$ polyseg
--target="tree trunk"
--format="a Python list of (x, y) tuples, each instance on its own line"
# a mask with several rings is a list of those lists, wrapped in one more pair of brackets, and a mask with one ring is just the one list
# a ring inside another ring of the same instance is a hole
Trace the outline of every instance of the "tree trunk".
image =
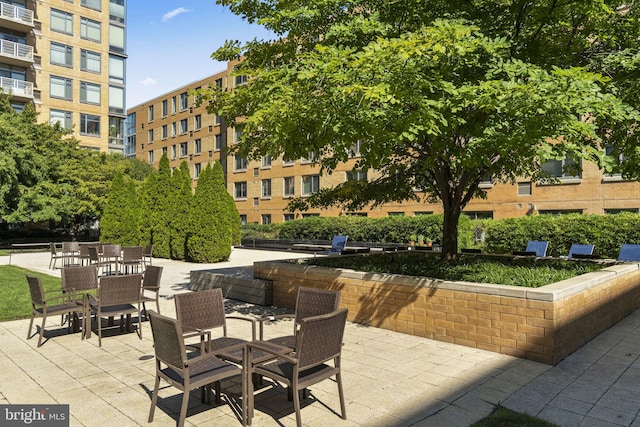
[(461, 208), (453, 208), (445, 206), (444, 209), (442, 249), (441, 258), (443, 260), (453, 260), (457, 259), (458, 249), (458, 223), (461, 212)]

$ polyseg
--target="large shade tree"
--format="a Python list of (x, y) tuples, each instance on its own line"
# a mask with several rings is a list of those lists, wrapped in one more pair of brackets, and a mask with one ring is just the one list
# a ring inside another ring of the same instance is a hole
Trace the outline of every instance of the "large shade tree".
[[(242, 141), (231, 149), (254, 158), (266, 155), (297, 159), (313, 152), (324, 173), (330, 173), (358, 150), (356, 169), (371, 170), (369, 182), (349, 182), (320, 191), (311, 198), (295, 201), (297, 206), (342, 204), (349, 209), (422, 197), (442, 203), (444, 212), (443, 258), (455, 258), (457, 251), (457, 219), (471, 198), (486, 196), (478, 184), (488, 178), (501, 182), (512, 182), (519, 177), (544, 178), (544, 161), (567, 158), (590, 160), (608, 169), (620, 166), (604, 155), (603, 145), (615, 145), (614, 156), (621, 152), (629, 159), (638, 160), (638, 3), (609, 0), (497, 0), (444, 1), (434, 0), (360, 1), (338, 0), (314, 0), (295, 2), (217, 0), (245, 19), (264, 25), (275, 34), (274, 40), (254, 40), (243, 45), (229, 41), (212, 55), (217, 60), (243, 59), (235, 73), (249, 76), (248, 84), (226, 93), (212, 86), (202, 93), (201, 100), (208, 103), (209, 111), (223, 116), (231, 126), (242, 126)], [(636, 176), (638, 168), (625, 168), (626, 176)]]

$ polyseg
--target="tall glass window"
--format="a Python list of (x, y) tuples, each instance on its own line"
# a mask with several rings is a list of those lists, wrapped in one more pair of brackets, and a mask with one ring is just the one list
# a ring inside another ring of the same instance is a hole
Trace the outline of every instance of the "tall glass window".
[(125, 52), (125, 29), (122, 27), (114, 25), (109, 25), (109, 43), (110, 49), (116, 52)]
[(110, 0), (109, 11), (109, 16), (110, 20), (123, 24), (125, 23), (126, 15), (125, 0)]
[(108, 103), (110, 112), (119, 113), (124, 113), (125, 105), (125, 92), (124, 88), (120, 87), (113, 86), (109, 86), (109, 98)]
[(73, 67), (72, 48), (73, 47), (66, 45), (52, 42), (50, 46), (50, 63), (56, 65), (60, 65), (69, 67)]
[(101, 0), (81, 0), (81, 5), (95, 10), (101, 11)]
[(72, 80), (67, 78), (55, 76), (50, 76), (50, 96), (53, 98), (58, 98), (62, 99), (71, 100), (72, 98)]
[(121, 57), (113, 55), (109, 55), (109, 82), (114, 83), (125, 84), (125, 59)]
[(100, 101), (101, 90), (100, 85), (86, 82), (80, 82), (80, 102), (87, 103), (99, 105)]
[(81, 52), (81, 65), (80, 63), (81, 70), (96, 73), (101, 73), (101, 55), (98, 53), (82, 49), (81, 48), (80, 54)]
[(80, 114), (80, 133), (85, 135), (89, 135), (100, 136), (100, 116), (93, 115), (87, 114)]
[(54, 31), (72, 35), (73, 33), (73, 15), (69, 13), (54, 9), (51, 9), (50, 22), (51, 30)]
[(80, 24), (80, 32), (81, 38), (97, 42), (101, 42), (101, 23), (87, 18), (82, 17)]

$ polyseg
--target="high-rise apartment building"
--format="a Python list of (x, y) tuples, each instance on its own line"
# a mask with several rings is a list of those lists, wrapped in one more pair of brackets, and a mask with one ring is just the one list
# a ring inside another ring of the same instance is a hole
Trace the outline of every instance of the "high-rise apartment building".
[(29, 102), (34, 103), (40, 121), (55, 123), (73, 131), (81, 146), (105, 152), (124, 152), (125, 118), (125, 66), (126, 0), (0, 0), (0, 83), (5, 93), (9, 93), (13, 107), (20, 111)]
[[(172, 168), (178, 167), (183, 160), (188, 162), (194, 180), (209, 161), (219, 161), (223, 167), (228, 192), (234, 197), (243, 221), (265, 224), (318, 215), (326, 216), (353, 215), (376, 217), (392, 215), (417, 215), (443, 212), (441, 205), (424, 202), (390, 203), (379, 207), (348, 213), (337, 208), (315, 209), (305, 212), (288, 212), (285, 207), (293, 197), (305, 197), (323, 188), (332, 187), (347, 180), (367, 180), (376, 172), (352, 170), (359, 155), (359, 146), (352, 147), (350, 160), (329, 175), (321, 175), (318, 166), (313, 163), (313, 152), (301, 159), (264, 158), (259, 161), (249, 161), (242, 157), (227, 155), (227, 144), (231, 145), (242, 137), (240, 129), (227, 128), (217, 115), (208, 114), (204, 106), (196, 107), (190, 90), (215, 84), (228, 91), (247, 82), (242, 76), (231, 76), (232, 64), (225, 71), (185, 86), (136, 106), (128, 111), (132, 130), (128, 137), (135, 148), (136, 157), (157, 167), (162, 153), (167, 153)], [(565, 167), (571, 159), (549, 161), (543, 168), (557, 180), (553, 182), (534, 182), (524, 179), (514, 184), (499, 184), (488, 180), (480, 185), (489, 192), (487, 199), (475, 199), (468, 204), (464, 213), (473, 218), (497, 218), (516, 217), (534, 213), (547, 214), (573, 213), (602, 214), (626, 211), (638, 213), (640, 206), (640, 182), (624, 180), (620, 175), (608, 175), (590, 163), (583, 163), (581, 175), (575, 176), (569, 175)], [(603, 147), (608, 153), (613, 147)]]

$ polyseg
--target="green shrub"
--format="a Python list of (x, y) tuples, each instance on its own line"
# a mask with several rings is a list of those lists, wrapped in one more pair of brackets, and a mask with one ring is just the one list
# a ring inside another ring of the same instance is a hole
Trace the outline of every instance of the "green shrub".
[(274, 239), (278, 238), (278, 234), (280, 230), (282, 223), (274, 223), (266, 225), (252, 223), (250, 224), (243, 225), (241, 230), (242, 234), (242, 238), (267, 239)]

